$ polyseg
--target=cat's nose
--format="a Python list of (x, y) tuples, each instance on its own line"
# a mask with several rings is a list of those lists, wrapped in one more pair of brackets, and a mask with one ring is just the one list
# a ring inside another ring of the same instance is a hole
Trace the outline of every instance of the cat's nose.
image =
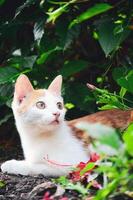
[(54, 115), (54, 116), (58, 118), (60, 115), (60, 113), (58, 112), (56, 112), (52, 114)]

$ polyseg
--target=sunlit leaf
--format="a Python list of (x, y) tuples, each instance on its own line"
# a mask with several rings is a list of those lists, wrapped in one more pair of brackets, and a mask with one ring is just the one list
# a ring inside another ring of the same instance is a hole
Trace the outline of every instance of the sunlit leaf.
[(123, 137), (126, 147), (127, 150), (129, 154), (133, 156), (133, 123), (131, 124), (130, 124), (126, 131), (124, 133)]
[(81, 14), (75, 19), (70, 23), (69, 27), (71, 27), (76, 24), (79, 23), (80, 23), (93, 17), (94, 16), (98, 15), (99, 14), (107, 11), (112, 8), (112, 6), (106, 3), (100, 3), (93, 6), (94, 7), (89, 8), (84, 12)]
[(106, 105), (100, 106), (99, 110), (104, 110), (117, 109), (118, 107), (114, 105), (108, 104)]
[(93, 169), (95, 165), (95, 163), (93, 162), (89, 162), (80, 172), (80, 176), (82, 176), (88, 171)]
[(50, 22), (54, 23), (57, 18), (62, 14), (67, 11), (68, 7), (70, 3), (69, 2), (64, 5), (51, 12), (47, 12), (47, 13), (49, 16), (47, 20), (48, 24)]
[(104, 188), (98, 191), (97, 195), (92, 199), (96, 200), (100, 200), (107, 199), (108, 195), (115, 190), (119, 182), (119, 180), (117, 179), (115, 179)]
[(121, 87), (120, 92), (120, 96), (122, 99), (125, 95), (127, 91), (128, 90), (123, 87)]
[(70, 109), (74, 108), (76, 106), (74, 104), (70, 103), (66, 103), (65, 106), (65, 108)]
[(37, 64), (40, 64), (38, 65), (45, 63), (49, 56), (53, 53), (57, 51), (61, 51), (63, 49), (59, 47), (57, 47), (41, 54), (39, 58), (37, 60)]
[(58, 177), (60, 178), (55, 179), (56, 184), (57, 183), (59, 183), (64, 186), (65, 186), (69, 183), (69, 179), (68, 181), (67, 177), (63, 176)]
[(6, 181), (0, 180), (0, 188), (1, 188), (5, 187), (6, 183), (4, 182)]

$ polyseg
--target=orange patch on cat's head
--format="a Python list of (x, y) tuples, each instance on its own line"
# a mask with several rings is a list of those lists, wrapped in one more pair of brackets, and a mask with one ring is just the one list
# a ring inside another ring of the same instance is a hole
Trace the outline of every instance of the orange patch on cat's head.
[(27, 111), (29, 108), (30, 107), (36, 103), (39, 98), (45, 95), (45, 90), (43, 89), (39, 89), (37, 90), (33, 90), (23, 101), (20, 106), (17, 110), (19, 113), (23, 113)]

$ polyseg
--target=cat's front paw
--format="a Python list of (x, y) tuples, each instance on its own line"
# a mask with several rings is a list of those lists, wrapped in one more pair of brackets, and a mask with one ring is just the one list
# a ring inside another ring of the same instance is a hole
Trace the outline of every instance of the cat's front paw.
[(12, 159), (14, 160), (11, 160), (4, 162), (1, 166), (2, 173), (3, 172), (5, 173), (6, 172), (10, 174), (15, 174), (28, 175), (30, 174), (30, 170), (29, 166), (25, 160), (19, 161)]
[(11, 160), (4, 162), (1, 166), (2, 173), (3, 172), (6, 173), (4, 172), (10, 173), (14, 173), (16, 168), (16, 163), (17, 161), (13, 159), (14, 160)]

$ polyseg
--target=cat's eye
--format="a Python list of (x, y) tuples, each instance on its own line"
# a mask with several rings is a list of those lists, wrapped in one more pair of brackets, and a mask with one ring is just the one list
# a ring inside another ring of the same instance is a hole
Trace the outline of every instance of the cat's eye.
[(44, 102), (43, 101), (39, 101), (36, 103), (36, 107), (40, 109), (45, 109), (46, 106)]
[(62, 110), (63, 108), (63, 104), (61, 102), (57, 102), (57, 105), (58, 109)]

